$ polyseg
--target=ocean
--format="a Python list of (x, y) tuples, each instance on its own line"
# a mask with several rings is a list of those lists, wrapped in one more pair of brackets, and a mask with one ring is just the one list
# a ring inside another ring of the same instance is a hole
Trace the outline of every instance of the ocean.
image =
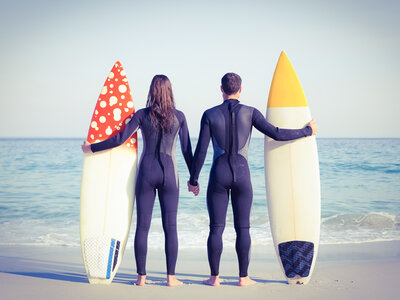
[[(0, 245), (34, 245), (75, 247), (80, 246), (79, 225), (79, 202), (82, 161), (83, 155), (80, 148), (83, 139), (8, 139), (2, 138), (0, 144)], [(322, 219), (320, 240), (322, 244), (357, 243), (372, 241), (400, 240), (400, 139), (367, 139), (317, 138), (320, 163), (322, 205), (321, 212)], [(180, 198), (178, 216), (179, 248), (205, 248), (208, 232), (208, 217), (205, 198), (209, 171), (211, 166), (212, 154), (211, 146), (199, 179), (201, 190), (199, 196), (195, 197), (187, 191), (186, 182), (188, 178), (188, 172), (182, 156), (179, 141), (176, 150), (180, 182)], [(252, 138), (249, 150), (250, 165), (254, 194), (254, 199), (251, 218), (251, 233), (253, 246), (273, 244), (269, 226), (264, 176), (263, 138)], [(149, 239), (149, 248), (164, 248), (164, 239), (162, 229), (160, 207), (156, 199)], [(226, 228), (224, 234), (224, 247), (234, 247), (235, 235), (233, 227), (233, 217), (231, 207), (228, 211)], [(133, 248), (133, 239), (136, 221), (135, 210), (128, 242), (128, 248)], [(192, 138), (193, 148), (198, 140)], [(139, 140), (139, 155), (142, 145)]]

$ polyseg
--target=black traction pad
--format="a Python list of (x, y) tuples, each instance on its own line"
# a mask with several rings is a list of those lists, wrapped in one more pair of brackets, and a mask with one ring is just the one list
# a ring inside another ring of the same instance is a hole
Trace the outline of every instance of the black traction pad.
[(309, 276), (312, 263), (314, 255), (314, 244), (310, 242), (302, 241), (290, 241), (278, 245), (279, 249), (279, 253), (285, 272), (287, 278), (293, 278), (297, 275), (304, 277)]

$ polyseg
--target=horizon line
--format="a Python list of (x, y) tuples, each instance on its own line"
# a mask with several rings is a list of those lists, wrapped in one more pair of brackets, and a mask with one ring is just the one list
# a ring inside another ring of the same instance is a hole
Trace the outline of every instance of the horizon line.
[[(81, 139), (85, 140), (85, 137), (81, 137), (55, 136), (0, 136), (0, 139)], [(377, 136), (365, 137), (366, 136), (360, 137), (355, 136), (349, 137), (332, 137), (326, 136), (318, 137), (318, 136), (315, 138), (320, 139), (400, 139), (400, 135), (399, 137), (390, 137), (392, 136), (384, 137), (375, 137)], [(262, 139), (265, 137), (257, 136), (253, 136), (252, 139)], [(198, 139), (198, 136), (190, 136), (191, 139)], [(142, 140), (142, 137), (138, 138)]]

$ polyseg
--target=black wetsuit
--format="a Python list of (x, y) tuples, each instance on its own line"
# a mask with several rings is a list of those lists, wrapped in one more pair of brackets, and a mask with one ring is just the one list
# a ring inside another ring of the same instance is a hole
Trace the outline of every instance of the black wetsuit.
[(206, 111), (202, 116), (200, 134), (192, 164), (190, 181), (192, 185), (197, 185), (198, 177), (205, 159), (210, 139), (212, 139), (214, 152), (213, 164), (211, 168), (207, 192), (207, 204), (210, 221), (210, 231), (207, 244), (208, 250), (208, 256), (211, 272), (214, 276), (219, 274), (219, 264), (223, 246), (222, 241), (230, 190), (234, 217), (234, 225), (236, 233), (236, 250), (239, 262), (239, 273), (240, 277), (248, 276), (249, 254), (251, 241), (249, 232), (250, 224), (250, 214), (253, 194), (247, 157), (248, 147), (253, 126), (266, 135), (276, 140), (291, 140), (311, 135), (313, 130), (308, 126), (302, 129), (295, 130), (278, 128), (267, 122), (263, 115), (255, 108), (240, 104), (238, 100), (226, 100), (221, 104)]
[(129, 122), (124, 130), (117, 135), (109, 139), (90, 146), (93, 152), (99, 151), (115, 147), (122, 144), (136, 131), (140, 128), (142, 130), (143, 142), (143, 149), (139, 165), (135, 189), (136, 197), (137, 221), (134, 247), (138, 274), (142, 275), (146, 275), (146, 262), (148, 234), (150, 226), (156, 191), (158, 192), (162, 215), (162, 223), (165, 236), (165, 249), (167, 264), (167, 274), (174, 276), (178, 250), (177, 226), (176, 225), (178, 204), (179, 188), (177, 169), (174, 151), (178, 133), (180, 138), (182, 152), (187, 165), (190, 171), (192, 160), (192, 152), (188, 129), (185, 117), (181, 111), (175, 110), (175, 118), (173, 127), (170, 132), (164, 132), (161, 130), (155, 130), (152, 126), (149, 114), (149, 109), (145, 108), (137, 111)]

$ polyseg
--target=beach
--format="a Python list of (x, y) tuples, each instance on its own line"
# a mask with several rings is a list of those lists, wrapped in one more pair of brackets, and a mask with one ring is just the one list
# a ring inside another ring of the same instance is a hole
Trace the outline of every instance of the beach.
[(310, 283), (304, 286), (294, 286), (286, 284), (272, 245), (263, 247), (253, 247), (251, 257), (249, 275), (257, 282), (254, 286), (237, 287), (237, 261), (233, 247), (224, 249), (221, 262), (221, 287), (203, 286), (202, 281), (207, 278), (209, 272), (205, 248), (185, 249), (179, 252), (176, 276), (185, 284), (177, 287), (167, 287), (163, 249), (150, 248), (148, 255), (148, 279), (147, 286), (141, 287), (132, 284), (136, 277), (133, 250), (127, 248), (120, 268), (111, 285), (90, 285), (87, 279), (79, 247), (19, 246), (0, 246), (0, 287), (3, 299), (106, 299), (110, 298), (131, 299), (274, 299), (396, 299), (400, 291), (400, 286), (397, 282), (400, 274), (400, 241), (326, 245), (320, 245), (317, 261)]

